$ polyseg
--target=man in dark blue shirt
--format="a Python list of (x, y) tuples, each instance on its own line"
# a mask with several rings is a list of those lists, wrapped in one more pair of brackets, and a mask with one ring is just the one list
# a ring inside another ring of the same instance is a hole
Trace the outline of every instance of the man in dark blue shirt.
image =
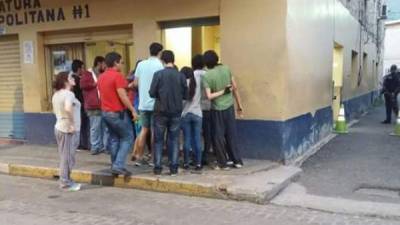
[(167, 143), (170, 159), (170, 170), (171, 176), (176, 176), (178, 172), (178, 140), (180, 128), (180, 123), (183, 106), (183, 100), (187, 100), (187, 85), (185, 76), (177, 70), (174, 66), (175, 57), (172, 51), (167, 50), (162, 53), (161, 59), (165, 65), (164, 69), (155, 73), (151, 85), (149, 93), (151, 97), (155, 99), (154, 114), (154, 165), (154, 175), (160, 175), (162, 171), (161, 158), (162, 160), (162, 151), (164, 143), (165, 132), (168, 132), (168, 139)]
[(383, 90), (382, 88), (381, 94), (384, 94), (386, 110), (386, 119), (381, 123), (386, 124), (390, 124), (391, 122), (392, 110), (396, 116), (397, 118), (399, 110), (397, 99), (397, 96), (400, 90), (400, 79), (399, 74), (397, 70), (397, 66), (396, 65), (392, 65), (390, 69), (390, 73), (384, 77), (383, 86)]

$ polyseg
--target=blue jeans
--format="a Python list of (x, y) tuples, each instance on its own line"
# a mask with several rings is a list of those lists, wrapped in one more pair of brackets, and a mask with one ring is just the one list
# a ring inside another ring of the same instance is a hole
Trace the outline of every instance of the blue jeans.
[(202, 119), (201, 117), (191, 113), (187, 113), (182, 119), (182, 127), (184, 138), (184, 144), (183, 148), (184, 152), (184, 164), (189, 164), (190, 158), (190, 150), (192, 149), (194, 153), (195, 165), (197, 166), (201, 166), (202, 162), (201, 139)]
[(109, 136), (107, 127), (101, 115), (91, 115), (89, 116), (90, 124), (90, 135), (91, 151), (93, 152), (97, 152), (102, 150), (106, 150), (108, 146), (108, 138)]
[(161, 165), (164, 142), (165, 133), (168, 132), (167, 148), (169, 152), (170, 170), (175, 172), (178, 168), (178, 156), (179, 152), (178, 147), (178, 142), (180, 127), (180, 123), (181, 117), (171, 117), (159, 115), (154, 115), (154, 158), (155, 170), (162, 170), (162, 165)]
[(132, 122), (130, 121), (128, 113), (126, 111), (122, 112), (102, 112), (103, 118), (108, 128), (110, 136), (109, 139), (109, 148), (111, 155), (112, 169), (118, 169), (120, 170), (125, 168), (126, 160), (128, 155), (132, 148), (133, 144), (133, 131)]

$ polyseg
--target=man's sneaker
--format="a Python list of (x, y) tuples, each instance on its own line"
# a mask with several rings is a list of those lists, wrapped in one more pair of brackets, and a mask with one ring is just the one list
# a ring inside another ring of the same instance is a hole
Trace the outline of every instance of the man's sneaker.
[(193, 172), (192, 170), (192, 173), (197, 174), (201, 174), (202, 172), (202, 166), (201, 165), (197, 165), (194, 170)]
[(98, 155), (104, 152), (104, 150), (100, 150), (96, 151), (91, 151), (91, 155)]
[(171, 169), (170, 170), (170, 175), (174, 177), (178, 175), (178, 169), (177, 168), (173, 168)]
[(183, 169), (187, 170), (191, 169), (190, 168), (189, 164), (184, 164), (183, 167)]
[(144, 156), (141, 161), (142, 164), (144, 165), (148, 165), (150, 167), (154, 167), (153, 159), (152, 158), (151, 154), (147, 154), (149, 155)]
[(73, 183), (72, 186), (71, 184), (67, 190), (72, 192), (79, 191), (81, 188), (81, 184)]
[(135, 162), (135, 166), (140, 167), (140, 166), (148, 164), (148, 160), (147, 162), (144, 158), (140, 159), (137, 159)]
[(145, 160), (146, 164), (150, 167), (154, 167), (153, 159), (150, 157), (146, 157)]
[(125, 168), (122, 170), (125, 172), (125, 176), (131, 176), (132, 174), (132, 172), (131, 172)]
[(132, 173), (124, 168), (125, 169), (111, 169), (111, 173), (114, 175), (119, 176), (117, 175), (130, 176)]
[(233, 161), (229, 161), (225, 164), (228, 166), (233, 166), (234, 164), (234, 162)]
[(219, 170), (217, 171), (221, 170), (225, 171), (229, 171), (231, 169), (227, 166), (222, 167), (218, 166), (216, 166), (215, 165), (214, 170)]
[(234, 168), (235, 168), (239, 169), (243, 167), (243, 165), (238, 163), (236, 164), (234, 164)]
[(119, 175), (123, 175), (124, 173), (124, 171), (123, 170), (115, 169), (111, 169), (111, 173), (114, 175), (118, 176)]
[(153, 171), (154, 175), (161, 175), (162, 173), (162, 169), (155, 168)]

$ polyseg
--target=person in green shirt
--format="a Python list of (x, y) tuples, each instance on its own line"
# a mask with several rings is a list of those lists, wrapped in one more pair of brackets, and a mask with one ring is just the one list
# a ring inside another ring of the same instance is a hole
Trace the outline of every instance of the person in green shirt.
[(243, 163), (237, 143), (237, 136), (235, 112), (234, 101), (235, 99), (237, 106), (237, 114), (241, 117), (243, 117), (243, 110), (236, 83), (229, 68), (224, 65), (218, 64), (219, 58), (215, 51), (210, 50), (205, 52), (203, 58), (208, 70), (204, 76), (202, 82), (208, 99), (211, 100), (211, 119), (213, 135), (212, 136), (213, 148), (216, 154), (218, 164), (216, 169), (229, 169), (226, 162), (229, 160), (233, 161), (235, 168), (241, 168)]

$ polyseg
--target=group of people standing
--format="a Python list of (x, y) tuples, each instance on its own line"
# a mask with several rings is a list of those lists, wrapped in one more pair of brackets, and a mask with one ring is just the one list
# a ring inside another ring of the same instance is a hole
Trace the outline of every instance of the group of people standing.
[[(132, 150), (132, 158), (138, 166), (147, 161), (153, 168), (154, 174), (160, 175), (163, 169), (162, 162), (164, 148), (168, 152), (170, 176), (178, 175), (179, 159), (179, 141), (180, 131), (183, 130), (183, 168), (187, 170), (193, 165), (195, 171), (200, 172), (204, 165), (208, 163), (207, 155), (213, 152), (217, 162), (215, 169), (241, 168), (243, 163), (237, 143), (236, 124), (235, 114), (242, 116), (243, 111), (236, 83), (228, 67), (219, 63), (219, 58), (215, 51), (210, 50), (201, 55), (193, 56), (192, 67), (184, 67), (179, 71), (175, 64), (175, 57), (172, 51), (163, 49), (163, 45), (154, 42), (150, 46), (150, 57), (138, 63), (131, 75), (127, 78), (121, 73), (124, 62), (121, 56), (115, 52), (108, 53), (105, 57), (99, 56), (95, 58), (93, 67), (85, 72), (83, 63), (77, 59), (72, 64), (73, 73), (63, 72), (57, 75), (54, 84), (53, 108), (57, 119), (55, 132), (60, 158), (60, 187), (78, 191), (80, 187), (71, 180), (70, 173), (75, 162), (75, 152), (83, 138), (83, 114), (89, 117), (90, 133), (90, 148), (93, 156), (107, 151), (111, 156), (111, 172), (116, 175), (128, 175), (132, 174), (126, 168), (127, 157)], [(146, 144), (151, 152), (145, 161), (144, 151)]]

